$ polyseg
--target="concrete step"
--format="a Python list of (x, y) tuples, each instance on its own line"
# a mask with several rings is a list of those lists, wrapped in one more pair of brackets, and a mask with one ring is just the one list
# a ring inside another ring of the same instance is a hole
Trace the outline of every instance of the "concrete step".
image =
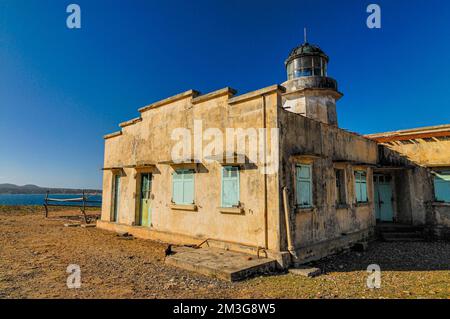
[(424, 230), (423, 226), (418, 226), (399, 224), (379, 224), (376, 226), (376, 230), (383, 233), (392, 232), (398, 233), (401, 232), (420, 232)]
[(423, 231), (425, 227), (419, 226), (401, 224), (385, 223), (381, 223), (376, 226), (376, 231), (380, 239), (384, 241), (391, 242), (415, 242), (424, 241)]
[(205, 248), (176, 247), (172, 249), (175, 254), (167, 256), (165, 260), (166, 264), (181, 268), (186, 270), (196, 272), (208, 276), (228, 281), (239, 281), (257, 275), (277, 272), (277, 263), (275, 260), (266, 258), (259, 258), (256, 256), (243, 253), (228, 251), (216, 248), (205, 247)]
[(388, 237), (384, 237), (383, 240), (387, 242), (422, 242), (425, 240), (422, 238), (402, 238)]
[(385, 237), (398, 238), (422, 238), (423, 236), (424, 235), (420, 232), (384, 232), (381, 234)]
[(303, 267), (301, 268), (291, 268), (288, 270), (290, 274), (311, 278), (315, 277), (321, 274), (321, 269), (314, 267)]
[(422, 232), (385, 232), (381, 233), (381, 238), (385, 241), (402, 241), (409, 242), (418, 241), (422, 241), (424, 240)]

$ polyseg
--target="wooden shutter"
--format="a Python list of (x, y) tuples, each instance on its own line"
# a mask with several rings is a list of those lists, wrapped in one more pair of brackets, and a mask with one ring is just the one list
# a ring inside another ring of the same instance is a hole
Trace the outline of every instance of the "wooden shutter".
[(174, 172), (172, 180), (173, 184), (173, 202), (177, 204), (194, 204), (194, 173), (192, 170), (184, 169), (179, 169)]
[(227, 167), (223, 167), (222, 174), (222, 195), (221, 197), (222, 207), (231, 207), (239, 205), (239, 167), (225, 166)]
[(309, 164), (299, 164), (296, 168), (296, 193), (297, 205), (301, 207), (312, 207), (312, 169), (311, 171), (312, 166)]

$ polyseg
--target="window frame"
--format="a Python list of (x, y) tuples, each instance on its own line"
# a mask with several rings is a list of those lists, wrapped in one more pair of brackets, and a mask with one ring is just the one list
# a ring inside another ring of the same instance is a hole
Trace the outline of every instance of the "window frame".
[(300, 77), (315, 76), (327, 77), (327, 60), (322, 56), (308, 55), (306, 56), (298, 57), (289, 63), (287, 66), (288, 80)]
[[(180, 169), (175, 169), (173, 173), (172, 174), (172, 203), (176, 204), (177, 205), (190, 205), (195, 204), (195, 170), (186, 168), (178, 168)], [(182, 187), (182, 201), (180, 202), (176, 202), (175, 199), (175, 183), (181, 181)], [(187, 182), (192, 182), (192, 200), (191, 202), (185, 201), (184, 196), (185, 198), (185, 184), (187, 184)], [(192, 174), (192, 179), (186, 179), (185, 176), (188, 172)], [(181, 180), (176, 180), (175, 178), (175, 174), (178, 176), (182, 176)]]
[[(446, 188), (448, 188), (449, 193), (450, 191), (450, 169), (443, 169), (439, 170), (435, 170), (433, 180), (434, 190), (434, 198), (436, 202), (445, 203), (450, 203), (450, 193), (449, 195), (449, 199), (443, 198), (438, 198), (438, 184), (444, 184)], [(443, 181), (438, 181), (438, 175), (441, 175), (448, 176), (449, 180), (441, 179)], [(445, 192), (445, 188), (444, 189)]]
[[(355, 184), (355, 199), (357, 204), (362, 204), (367, 203), (369, 202), (368, 187), (367, 188), (368, 175), (366, 170), (355, 170), (354, 173), (354, 177), (355, 181), (354, 186)], [(362, 188), (361, 190), (362, 185), (365, 185), (365, 193), (366, 197), (365, 200), (360, 200), (358, 199), (358, 195), (357, 188), (358, 190), (358, 185), (359, 183), (360, 192), (360, 196), (362, 193)], [(364, 182), (360, 179), (358, 181), (358, 174), (360, 178), (364, 176)]]
[[(235, 166), (225, 165), (227, 166), (222, 166), (221, 173), (221, 201), (220, 203), (221, 207), (226, 208), (240, 207), (240, 170), (239, 166)], [(227, 181), (225, 180), (236, 181), (237, 187), (237, 200), (235, 204), (229, 205), (224, 203), (224, 181)], [(224, 172), (229, 169), (236, 171), (236, 177), (224, 177)]]
[[(295, 184), (296, 194), (295, 192), (296, 206), (299, 208), (312, 208), (314, 207), (313, 202), (313, 180), (312, 176), (313, 172), (313, 164), (311, 163), (299, 163), (295, 165)], [(308, 182), (309, 184), (309, 197), (308, 195), (309, 202), (308, 204), (300, 203), (301, 195), (301, 188), (300, 186), (302, 182)], [(300, 176), (300, 172), (301, 168), (308, 168), (309, 173), (309, 177), (305, 178)]]
[[(336, 167), (334, 168), (335, 176), (335, 181), (336, 201), (336, 205), (339, 206), (343, 206), (348, 205), (347, 183), (347, 173), (345, 168), (340, 168)], [(342, 181), (339, 180), (338, 172), (342, 172)], [(342, 200), (341, 195), (343, 195), (343, 199)], [(338, 187), (338, 183), (340, 184)], [(341, 192), (340, 190), (341, 187)]]

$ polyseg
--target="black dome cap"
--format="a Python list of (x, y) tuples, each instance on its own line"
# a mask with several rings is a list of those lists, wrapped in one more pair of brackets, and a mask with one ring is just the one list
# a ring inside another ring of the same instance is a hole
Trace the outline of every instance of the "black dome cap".
[(296, 58), (303, 56), (320, 56), (326, 59), (327, 63), (329, 60), (329, 58), (320, 47), (307, 43), (305, 43), (293, 49), (292, 49), (288, 57), (285, 62), (286, 65), (291, 61)]

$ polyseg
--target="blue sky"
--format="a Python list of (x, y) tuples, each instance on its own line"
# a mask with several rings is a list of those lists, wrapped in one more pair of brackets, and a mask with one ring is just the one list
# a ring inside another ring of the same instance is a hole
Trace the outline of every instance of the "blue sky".
[[(286, 76), (283, 62), (291, 49), (303, 41), (303, 27), (307, 26), (309, 42), (317, 44), (330, 56), (329, 75), (337, 80), (344, 96), (338, 103), (338, 119), (341, 127), (361, 133), (369, 133), (415, 127), (450, 123), (450, 58), (450, 1), (400, 0), (378, 1), (349, 0), (309, 1), (214, 0), (154, 1), (132, 0), (115, 1), (83, 0), (60, 1), (54, 0), (0, 0), (0, 183), (7, 182), (19, 184), (34, 183), (42, 186), (100, 188), (103, 157), (103, 135), (118, 130), (118, 123), (137, 116), (139, 107), (191, 88), (206, 93), (229, 85), (242, 93), (285, 81)], [(377, 30), (366, 28), (366, 6), (371, 3), (379, 3), (382, 9), (382, 28)], [(79, 31), (66, 28), (66, 6), (71, 3), (79, 4), (82, 11), (82, 27)]]

